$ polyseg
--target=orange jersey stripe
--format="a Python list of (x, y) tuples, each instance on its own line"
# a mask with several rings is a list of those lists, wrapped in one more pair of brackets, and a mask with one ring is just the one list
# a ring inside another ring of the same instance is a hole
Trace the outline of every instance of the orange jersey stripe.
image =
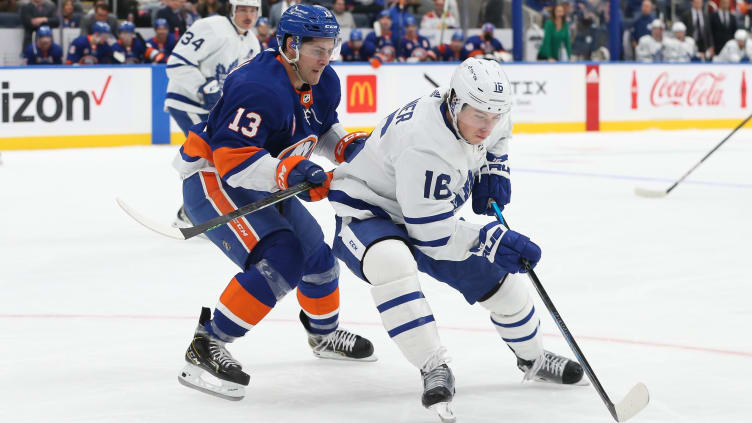
[(327, 315), (339, 309), (339, 288), (337, 287), (333, 292), (326, 296), (321, 298), (312, 298), (305, 296), (298, 288), (297, 295), (299, 303), (304, 310), (311, 315), (318, 316)]
[[(232, 212), (236, 209), (230, 202), (225, 193), (221, 189), (219, 178), (214, 172), (201, 172), (201, 177), (204, 183), (208, 195), (220, 213), (225, 214)], [(228, 224), (248, 250), (250, 253), (258, 242), (258, 239), (247, 223), (246, 219), (241, 217), (230, 221)]]
[(183, 146), (183, 152), (188, 155), (194, 157), (200, 157), (205, 159), (211, 163), (213, 161), (211, 149), (204, 139), (193, 131), (189, 131), (188, 136)]
[(251, 146), (239, 148), (221, 147), (214, 151), (213, 157), (215, 162), (215, 166), (222, 177), (230, 171), (263, 149), (262, 148)]
[(262, 303), (245, 289), (234, 277), (220, 296), (220, 302), (237, 317), (252, 325), (257, 325), (268, 313), (272, 308)]

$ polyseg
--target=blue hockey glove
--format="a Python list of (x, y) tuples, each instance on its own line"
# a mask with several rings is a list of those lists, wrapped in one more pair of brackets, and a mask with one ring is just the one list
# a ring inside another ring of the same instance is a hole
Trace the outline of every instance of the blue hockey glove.
[(487, 153), (488, 166), (482, 168), (480, 173), (475, 182), (472, 192), (472, 206), (474, 213), (482, 215), (494, 215), (494, 211), (490, 204), (490, 200), (495, 200), (501, 209), (511, 201), (511, 185), (509, 177), (509, 168), (507, 164), (507, 155), (497, 156)]
[(333, 176), (332, 172), (326, 172), (318, 165), (311, 161), (307, 160), (302, 156), (291, 156), (280, 161), (277, 167), (276, 180), (277, 184), (280, 189), (285, 189), (303, 182), (308, 181), (319, 186), (298, 194), (300, 198), (306, 201), (318, 201), (327, 197), (331, 181)]
[(208, 78), (204, 84), (200, 86), (199, 91), (200, 96), (204, 99), (203, 107), (207, 110), (211, 110), (214, 105), (218, 102), (222, 94), (222, 90), (217, 80), (213, 78)]
[(533, 269), (541, 258), (541, 249), (527, 237), (515, 231), (505, 229), (499, 222), (492, 222), (483, 227), (479, 233), (479, 244), (469, 251), (475, 254), (485, 257), (499, 266), (508, 273), (525, 273), (526, 270), (522, 261), (525, 259)]
[(335, 148), (335, 158), (337, 163), (350, 162), (365, 145), (365, 143), (370, 134), (365, 132), (353, 132), (342, 137), (337, 144)]

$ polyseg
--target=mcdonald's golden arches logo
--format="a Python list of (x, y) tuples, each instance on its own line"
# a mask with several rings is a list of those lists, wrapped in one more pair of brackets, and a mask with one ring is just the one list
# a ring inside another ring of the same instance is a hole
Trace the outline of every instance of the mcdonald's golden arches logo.
[(348, 75), (346, 79), (347, 99), (347, 107), (346, 109), (348, 113), (373, 113), (377, 111), (377, 79), (376, 75)]

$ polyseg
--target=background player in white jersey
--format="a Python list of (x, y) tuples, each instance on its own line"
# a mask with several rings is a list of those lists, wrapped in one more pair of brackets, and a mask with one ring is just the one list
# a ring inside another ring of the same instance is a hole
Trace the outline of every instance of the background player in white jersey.
[(675, 38), (667, 38), (664, 42), (666, 53), (666, 61), (673, 62), (679, 62), (700, 61), (696, 44), (694, 39), (686, 35), (686, 27), (682, 22), (678, 21), (673, 23), (671, 30)]
[(738, 29), (735, 33), (734, 38), (728, 41), (721, 50), (719, 54), (714, 57), (714, 62), (732, 62), (736, 63), (743, 62), (749, 62), (752, 58), (752, 42), (749, 38), (747, 31), (743, 29)]
[[(358, 276), (372, 285), (371, 292), (385, 328), (409, 362), (420, 370), (424, 381), (423, 406), (437, 409), (443, 419), (452, 413), (447, 407), (454, 394), (454, 378), (447, 364), (446, 349), (442, 346), (431, 309), (420, 288), (418, 270), (459, 290), (470, 304), (477, 302), (491, 313), (491, 320), (501, 337), (516, 355), (517, 364), (527, 378), (566, 384), (579, 383), (584, 373), (579, 363), (543, 350), (538, 317), (524, 277), (523, 259), (535, 266), (541, 255), (541, 249), (526, 236), (505, 228), (495, 221), (485, 225), (475, 224), (456, 218), (455, 213), (472, 194), (472, 208), (478, 214), (492, 214), (490, 199), (502, 206), (510, 201), (511, 189), (507, 150), (512, 128), (510, 116), (511, 102), (509, 81), (497, 62), (471, 58), (464, 61), (454, 72), (449, 89), (438, 89), (430, 95), (414, 100), (382, 120), (354, 158), (336, 168), (328, 197), (337, 214), (337, 230), (333, 247), (336, 255)], [(347, 149), (356, 150), (358, 146), (348, 145)]]
[(648, 26), (651, 32), (650, 34), (643, 35), (639, 40), (635, 53), (637, 61), (646, 62), (660, 62), (664, 61), (664, 38), (663, 34), (664, 26), (663, 22), (659, 19), (654, 19)]
[(258, 16), (261, 0), (230, 0), (231, 9), (229, 17), (217, 15), (197, 20), (182, 36), (169, 57), (166, 70), (169, 80), (166, 97), (165, 107), (178, 124), (186, 136), (191, 126), (207, 119), (210, 110), (221, 96), (223, 82), (229, 72), (243, 62), (252, 58), (261, 51), (258, 40), (251, 29)]

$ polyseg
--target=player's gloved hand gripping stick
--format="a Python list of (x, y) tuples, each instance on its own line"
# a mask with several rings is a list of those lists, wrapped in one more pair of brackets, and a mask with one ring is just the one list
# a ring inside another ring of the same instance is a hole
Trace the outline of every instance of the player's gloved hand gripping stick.
[[(649, 401), (649, 393), (646, 386), (642, 383), (636, 384), (620, 402), (615, 404), (611, 401), (575, 340), (546, 292), (537, 276), (527, 260), (523, 258), (522, 263), (535, 288), (575, 356), (613, 417), (618, 422), (623, 422), (629, 419), (646, 407)], [(494, 210), (496, 217), (501, 224), (509, 228), (501, 213), (501, 209), (495, 201), (491, 199), (490, 203)]]

